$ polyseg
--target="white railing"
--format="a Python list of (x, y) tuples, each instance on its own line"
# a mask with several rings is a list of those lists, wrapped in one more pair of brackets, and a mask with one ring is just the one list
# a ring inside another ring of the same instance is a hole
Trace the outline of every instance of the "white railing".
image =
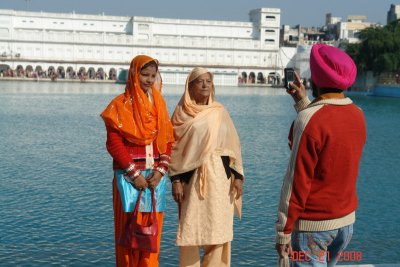
[(128, 46), (137, 45), (159, 46), (172, 47), (170, 46), (196, 48), (211, 48), (252, 50), (257, 49), (278, 49), (277, 45), (267, 45), (261, 46), (260, 40), (248, 39), (224, 38), (205, 37), (200, 39), (196, 37), (191, 38), (187, 37), (178, 36), (174, 38), (162, 36), (154, 36), (153, 38), (145, 39), (138, 39), (130, 35), (110, 35), (103, 33), (91, 34), (68, 32), (50, 32), (46, 31), (32, 32), (23, 32), (15, 31), (13, 39), (16, 41), (31, 41), (40, 42), (59, 43), (92, 44)]

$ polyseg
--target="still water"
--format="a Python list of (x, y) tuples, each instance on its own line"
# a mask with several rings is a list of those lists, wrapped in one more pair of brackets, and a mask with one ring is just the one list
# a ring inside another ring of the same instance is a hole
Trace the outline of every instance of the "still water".
[[(122, 92), (124, 86), (112, 84), (24, 82), (0, 82), (0, 266), (114, 266), (114, 258), (112, 196), (112, 161), (105, 148), (105, 129), (99, 114), (114, 96)], [(290, 97), (281, 89), (249, 88), (217, 88), (217, 99), (224, 104), (231, 114), (241, 138), (246, 178), (243, 216), (242, 221), (235, 219), (235, 234), (232, 246), (232, 266), (276, 266), (276, 253), (274, 249), (274, 225), (279, 193), (289, 154), (287, 143), (287, 132), (295, 115)], [(399, 180), (400, 168), (398, 152), (400, 148), (400, 99), (380, 98), (359, 95), (351, 97), (365, 112), (368, 130), (368, 139), (363, 155), (358, 184), (359, 204), (353, 239), (348, 250), (362, 253), (362, 262), (342, 262), (350, 264), (399, 263), (400, 232), (399, 228), (400, 212)], [(178, 266), (178, 250), (174, 243), (177, 215), (177, 207), (168, 193), (161, 252), (161, 266)], [(171, 114), (179, 99), (184, 86), (169, 86), (164, 88), (164, 94)]]

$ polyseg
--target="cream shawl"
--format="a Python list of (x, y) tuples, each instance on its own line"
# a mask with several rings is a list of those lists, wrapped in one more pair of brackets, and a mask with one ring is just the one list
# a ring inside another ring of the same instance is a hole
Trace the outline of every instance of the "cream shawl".
[(201, 68), (195, 68), (188, 76), (185, 87), (185, 91), (172, 116), (172, 122), (176, 141), (172, 148), (171, 163), (169, 167), (170, 175), (176, 175), (190, 171), (199, 168), (198, 172), (200, 183), (199, 194), (204, 197), (207, 190), (207, 173), (204, 171), (209, 158), (214, 153), (230, 157), (230, 167), (244, 176), (243, 169), (240, 142), (236, 129), (228, 113), (225, 109), (223, 105), (214, 100), (215, 89), (213, 84), (212, 89), (207, 105), (197, 105), (195, 101), (190, 97), (189, 84), (202, 74), (209, 73), (213, 76), (207, 69)]

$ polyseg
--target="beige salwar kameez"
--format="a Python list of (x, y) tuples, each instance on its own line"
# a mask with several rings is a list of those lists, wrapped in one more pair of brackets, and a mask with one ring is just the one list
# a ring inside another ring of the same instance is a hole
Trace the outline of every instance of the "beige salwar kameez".
[(183, 199), (180, 204), (180, 210), (179, 223), (176, 238), (176, 242), (180, 249), (180, 267), (200, 267), (200, 248), (204, 250), (201, 266), (206, 267), (230, 267), (230, 243), (233, 239), (233, 218), (235, 212), (240, 218), (241, 212), (241, 197), (235, 200), (236, 194), (233, 185), (234, 177), (228, 177), (221, 156), (229, 157), (229, 168), (233, 170), (243, 178), (243, 171), (240, 142), (236, 129), (228, 113), (222, 104), (214, 101), (214, 87), (206, 105), (198, 105), (190, 96), (189, 83), (204, 73), (210, 73), (205, 68), (195, 68), (189, 75), (186, 83), (185, 92), (174, 112), (172, 120), (176, 142), (173, 147), (171, 156), (170, 175), (174, 177), (194, 170), (187, 183), (183, 182)]
[[(231, 262), (231, 242), (226, 243), (221, 245), (208, 245), (202, 246), (204, 253), (202, 260), (202, 267), (229, 267)], [(200, 246), (180, 246), (180, 267), (200, 267)]]
[(232, 179), (227, 179), (224, 167), (221, 159), (221, 155), (217, 153), (213, 153), (207, 162), (205, 171), (207, 172), (207, 193), (204, 198), (199, 195), (199, 179), (198, 170), (195, 171), (188, 184), (183, 184), (184, 192), (184, 199), (181, 204), (180, 217), (176, 240), (177, 246), (192, 246), (222, 244), (233, 240), (233, 235), (234, 196), (231, 193), (231, 183)]

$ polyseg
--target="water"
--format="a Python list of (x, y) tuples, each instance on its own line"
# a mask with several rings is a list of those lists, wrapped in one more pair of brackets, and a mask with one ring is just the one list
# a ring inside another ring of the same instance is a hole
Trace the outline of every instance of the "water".
[[(8, 82), (0, 80), (0, 266), (114, 266), (113, 222), (111, 178), (111, 159), (105, 149), (105, 129), (99, 114), (113, 97), (123, 90), (120, 84)], [(280, 89), (244, 88), (217, 88), (217, 97), (228, 109), (237, 127), (242, 143), (246, 178), (243, 217), (241, 221), (235, 219), (235, 236), (232, 245), (232, 266), (276, 266), (276, 253), (274, 249), (274, 226), (279, 193), (289, 154), (287, 143), (287, 132), (295, 115), (290, 97)], [(400, 198), (398, 194), (400, 186), (398, 156), (400, 148), (400, 99), (353, 96), (353, 100), (364, 110), (367, 119), (368, 139), (363, 155), (358, 185), (359, 205), (353, 240), (348, 250), (362, 252), (362, 261), (353, 264), (394, 263), (399, 261), (400, 233), (398, 229)], [(178, 266), (178, 248), (173, 244), (177, 218), (177, 208), (168, 193), (161, 252), (161, 266)], [(171, 86), (164, 89), (169, 111), (173, 110), (180, 97), (182, 86)]]

